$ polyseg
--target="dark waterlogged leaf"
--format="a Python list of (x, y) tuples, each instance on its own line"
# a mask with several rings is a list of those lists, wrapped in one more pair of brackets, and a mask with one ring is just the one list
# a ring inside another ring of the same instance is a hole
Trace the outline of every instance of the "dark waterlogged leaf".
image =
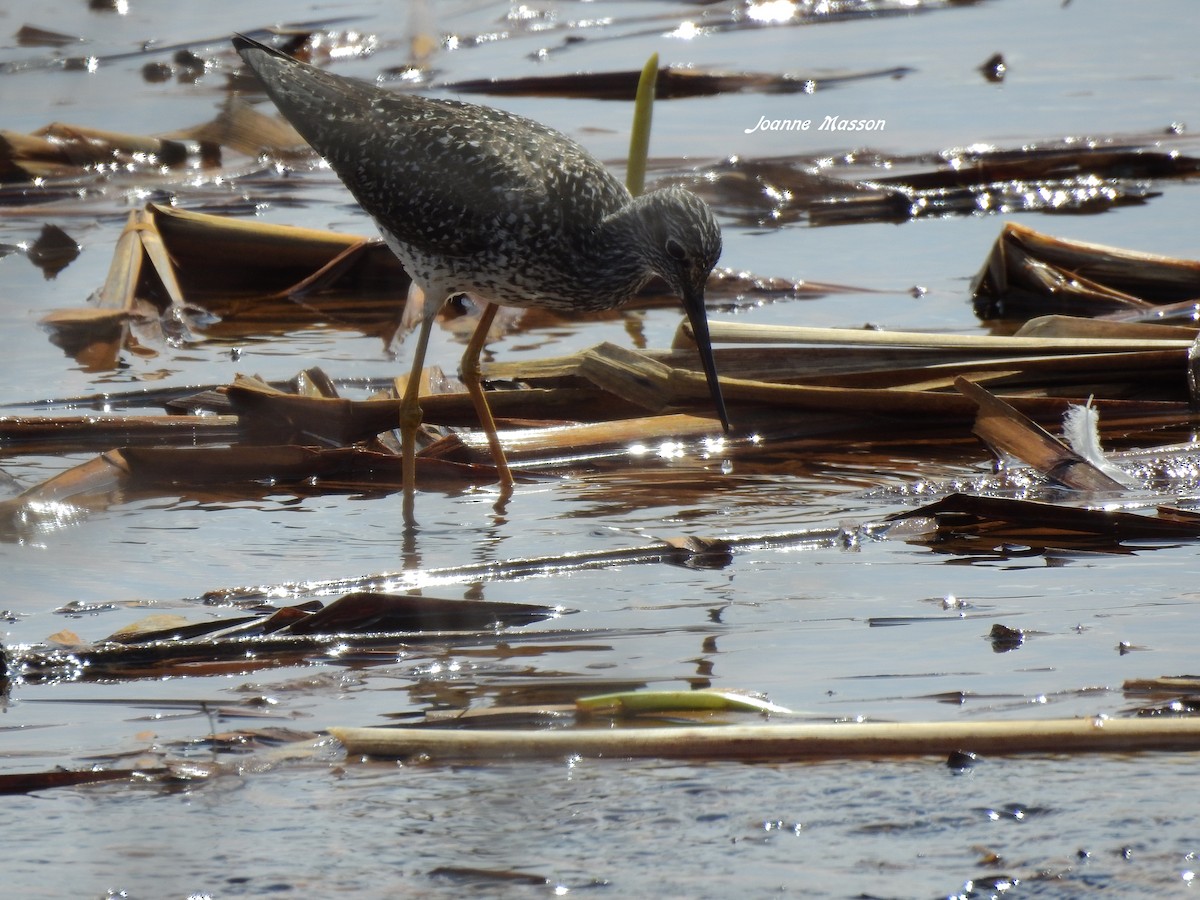
[(56, 225), (47, 224), (43, 226), (42, 231), (27, 252), (27, 256), (32, 263), (42, 269), (47, 281), (52, 279), (79, 255), (81, 248), (63, 229)]
[(248, 622), (255, 621), (258, 617), (248, 616), (225, 620), (192, 622), (182, 616), (174, 615), (154, 615), (131, 624), (107, 636), (105, 640), (110, 642), (131, 645), (144, 644), (162, 641), (186, 641), (229, 629)]
[(48, 789), (111, 781), (130, 780), (164, 775), (167, 771), (164, 767), (149, 769), (104, 769), (76, 771), (72, 770), (57, 770), (29, 773), (0, 774), (0, 794), (28, 793)]
[[(65, 678), (137, 678), (169, 675), (213, 675), (275, 667), (301, 658), (324, 654), (346, 661), (352, 654), (369, 657), (372, 650), (388, 648), (375, 662), (394, 660), (396, 649), (407, 643), (444, 640), (453, 633), (455, 641), (496, 640), (498, 632), (566, 614), (565, 608), (509, 602), (449, 599), (358, 590), (325, 605), (314, 599), (272, 612), (193, 622), (174, 614), (149, 616), (122, 629), (93, 646), (76, 639), (69, 645), (25, 648), (9, 662), (26, 683)], [(518, 639), (518, 631), (503, 635), (508, 644)]]
[(993, 83), (1002, 83), (1006, 76), (1008, 71), (1008, 66), (1002, 53), (995, 53), (979, 66), (979, 70), (986, 80)]
[(190, 447), (208, 443), (226, 443), (240, 436), (237, 420), (230, 416), (175, 416), (100, 415), (96, 416), (0, 416), (0, 445), (9, 453), (39, 454), (95, 451), (118, 446), (148, 445), (158, 447), (177, 445)]
[(25, 24), (15, 33), (18, 45), (24, 47), (42, 47), (59, 48), (82, 42), (83, 38), (76, 36), (57, 32), (32, 25)]
[[(118, 452), (126, 468), (130, 486), (182, 489), (225, 486), (235, 493), (240, 485), (255, 495), (254, 486), (271, 487), (281, 484), (305, 485), (306, 490), (321, 489), (341, 492), (359, 490), (398, 489), (402, 483), (402, 461), (398, 455), (362, 446), (324, 448), (298, 445), (241, 445), (232, 447), (202, 448), (128, 447)], [(430, 488), (495, 480), (494, 467), (417, 456), (419, 485)]]
[[(226, 676), (320, 661), (342, 665), (393, 665), (397, 654), (421, 646), (444, 647), (449, 642), (459, 654), (473, 652), (506, 658), (516, 655), (537, 656), (556, 651), (552, 633), (507, 631), (498, 635), (494, 627), (476, 631), (339, 634), (333, 635), (253, 634), (248, 626), (242, 626), (243, 634), (188, 640), (162, 640), (146, 644), (126, 645), (109, 643), (66, 652), (42, 647), (22, 648), (10, 656), (9, 665), (26, 685), (72, 681), (120, 681), (174, 677)], [(561, 652), (610, 652), (609, 644), (566, 645)]]
[(901, 520), (913, 517), (932, 518), (938, 522), (938, 536), (953, 533), (979, 535), (1004, 533), (1009, 539), (1015, 536), (1024, 536), (1029, 544), (1043, 546), (1055, 540), (1065, 540), (1072, 534), (1097, 536), (1116, 542), (1140, 539), (1194, 539), (1200, 536), (1200, 522), (1179, 520), (1172, 517), (1005, 498), (952, 494), (933, 503), (892, 516), (890, 520)]
[(507, 602), (440, 599), (408, 594), (403, 595), (367, 592), (357, 592), (341, 597), (323, 609), (291, 623), (286, 630), (297, 635), (431, 631), (483, 630), (522, 625), (559, 615), (563, 611), (558, 608)]
[[(704, 71), (690, 67), (674, 68), (668, 66), (658, 69), (655, 98), (664, 100), (718, 95), (728, 93), (809, 94), (841, 84), (869, 79), (894, 79), (909, 74), (914, 70), (902, 67), (815, 77), (791, 74)], [(547, 96), (629, 101), (634, 99), (641, 73), (638, 69), (625, 71), (496, 79), (477, 79), (454, 82), (443, 86), (447, 91), (488, 94), (496, 96)]]
[(439, 866), (428, 873), (431, 878), (450, 880), (462, 886), (482, 886), (500, 884), (515, 884), (539, 886), (550, 884), (550, 879), (545, 876), (533, 873), (511, 870), (488, 869), (464, 866)]
[(989, 633), (989, 638), (994, 652), (1001, 653), (1019, 649), (1025, 641), (1025, 634), (1020, 628), (1012, 628), (999, 623), (994, 623)]

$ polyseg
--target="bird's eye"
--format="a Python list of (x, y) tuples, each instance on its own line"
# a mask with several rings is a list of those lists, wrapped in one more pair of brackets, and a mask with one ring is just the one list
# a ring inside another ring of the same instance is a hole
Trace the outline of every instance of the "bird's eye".
[(679, 261), (683, 261), (686, 257), (686, 252), (680, 243), (673, 238), (669, 238), (665, 244), (666, 253), (673, 259)]

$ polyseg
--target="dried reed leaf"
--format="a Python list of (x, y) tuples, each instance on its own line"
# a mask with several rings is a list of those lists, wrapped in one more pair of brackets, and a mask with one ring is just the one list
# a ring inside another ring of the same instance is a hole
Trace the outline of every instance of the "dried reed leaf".
[(971, 381), (960, 376), (955, 381), (955, 387), (980, 407), (973, 430), (975, 434), (999, 454), (1008, 454), (1021, 460), (1048, 478), (1073, 489), (1097, 492), (1124, 492), (1125, 486), (1110, 477), (1005, 402)]
[(28, 489), (13, 499), (0, 501), (0, 537), (18, 539), (64, 527), (80, 519), (99, 497), (105, 497), (124, 485), (127, 469), (120, 453), (110, 452), (74, 467)]
[(0, 794), (26, 793), (54, 788), (123, 780), (133, 781), (151, 776), (159, 776), (167, 773), (168, 769), (164, 767), (151, 767), (135, 769), (99, 769), (71, 770), (57, 769), (41, 772), (0, 774)]
[[(711, 302), (727, 301), (732, 302), (744, 301), (747, 297), (776, 298), (814, 298), (847, 293), (861, 294), (882, 293), (877, 289), (868, 287), (835, 283), (809, 281), (800, 279), (758, 275), (747, 271), (718, 266), (709, 275), (705, 288), (705, 297)], [(664, 282), (655, 279), (642, 291), (657, 291), (667, 305), (677, 302)], [(625, 306), (636, 310), (642, 304), (638, 296)]]
[(930, 504), (889, 517), (889, 522), (913, 517), (937, 519), (940, 529), (957, 533), (1013, 534), (1027, 543), (1043, 545), (1049, 539), (1061, 540), (1063, 535), (1071, 533), (1099, 536), (1114, 541), (1141, 539), (1179, 539), (1200, 537), (1200, 522), (1189, 522), (1109, 509), (1096, 509), (1026, 500), (978, 496), (956, 493)]
[(235, 94), (229, 96), (216, 117), (208, 122), (163, 135), (163, 137), (183, 141), (196, 141), (229, 148), (251, 156), (267, 151), (277, 153), (282, 151), (312, 155), (311, 149), (295, 129), (281, 117), (262, 113), (240, 96)]
[[(585, 417), (591, 423), (640, 416), (644, 411), (641, 407), (598, 388), (559, 387), (552, 389), (497, 390), (488, 392), (488, 402), (498, 424), (508, 428), (547, 427), (578, 422)], [(478, 415), (467, 392), (421, 395), (423, 418), (426, 423), (448, 426), (478, 427)]]
[(228, 386), (225, 392), (247, 440), (267, 444), (315, 444), (327, 446), (344, 446), (369, 439), (380, 433), (398, 427), (398, 400), (371, 400), (359, 401), (288, 394), (243, 383)]
[(36, 179), (56, 179), (69, 177), (78, 173), (79, 167), (60, 145), (41, 137), (0, 129), (0, 183), (24, 182)]
[[(121, 453), (127, 464), (130, 483), (139, 486), (186, 488), (215, 485), (301, 483), (330, 490), (350, 490), (398, 488), (402, 485), (402, 462), (398, 456), (358, 446), (325, 449), (316, 447), (287, 445), (278, 446), (257, 445), (223, 448), (124, 448)], [(493, 480), (496, 476), (493, 466), (468, 465), (418, 457), (418, 486), (425, 487)]]
[(316, 600), (278, 609), (271, 616), (256, 615), (192, 622), (179, 615), (155, 615), (146, 617), (108, 636), (104, 641), (130, 645), (154, 642), (194, 642), (199, 652), (214, 642), (263, 635), (341, 636), (367, 634), (377, 637), (387, 634), (408, 636), (423, 632), (494, 632), (500, 628), (519, 626), (565, 614), (566, 609), (529, 604), (450, 599), (370, 591), (359, 591), (346, 594), (326, 605)]
[(168, 641), (194, 641), (219, 632), (226, 632), (239, 626), (262, 621), (262, 616), (245, 616), (216, 620), (210, 619), (197, 622), (192, 622), (181, 616), (149, 616), (127, 629), (122, 629), (105, 638), (105, 642), (129, 645), (137, 645)]
[(189, 155), (189, 148), (181, 142), (154, 136), (116, 132), (85, 126), (54, 122), (37, 131), (36, 136), (48, 139), (61, 148), (78, 165), (108, 162), (120, 157), (145, 156), (152, 165), (174, 166), (185, 162)]
[[(707, 384), (701, 372), (668, 367), (640, 353), (606, 344), (585, 353), (580, 372), (599, 387), (656, 412), (683, 404), (692, 404), (707, 396)], [(900, 409), (930, 413), (962, 415), (968, 408), (957, 396), (916, 390), (912, 391), (853, 389), (825, 386), (781, 385), (768, 382), (721, 377), (722, 387), (727, 399), (779, 406), (801, 406), (812, 408), (890, 412)]]
[(105, 283), (96, 296), (101, 311), (58, 310), (42, 318), (40, 324), (49, 330), (51, 341), (93, 371), (101, 371), (115, 367), (120, 351), (129, 338), (128, 322), (135, 312), (137, 287), (141, 277), (144, 252), (140, 232), (149, 220), (144, 210), (135, 210), (130, 213), (116, 246)]
[(225, 443), (238, 437), (238, 422), (234, 416), (142, 416), (83, 416), (0, 417), (0, 448), (7, 454), (69, 453), (100, 450), (125, 445), (168, 445), (191, 446), (206, 443)]
[(143, 211), (137, 226), (143, 250), (154, 271), (176, 311), (182, 311), (187, 304), (176, 277), (174, 262), (166, 248), (162, 236), (157, 227), (157, 217), (147, 211)]
[[(129, 319), (154, 325), (169, 309), (180, 310), (188, 303), (206, 306), (223, 318), (208, 331), (228, 333), (269, 322), (278, 327), (311, 320), (340, 321), (390, 338), (399, 314), (395, 298), (410, 281), (394, 256), (381, 242), (327, 232), (239, 221), (151, 204), (131, 214), (115, 250), (105, 285), (96, 295), (103, 308), (122, 309), (122, 315), (69, 310), (56, 311), (43, 320), (52, 341), (95, 371), (114, 367), (122, 348), (132, 348)], [(222, 266), (212, 266), (212, 259), (221, 259)]]
[[(718, 370), (723, 377), (778, 383), (857, 387), (909, 386), (930, 377), (947, 378), (966, 372), (1008, 372), (1016, 376), (1025, 375), (1037, 383), (1073, 382), (1091, 373), (1114, 371), (1120, 374), (1179, 371), (1188, 351), (1181, 346), (1161, 351), (1106, 352), (1102, 354), (1044, 355), (1019, 351), (984, 357), (968, 349), (958, 350), (896, 346), (797, 345), (791, 348), (785, 344), (718, 348), (715, 352)], [(486, 380), (517, 381), (537, 387), (571, 387), (580, 384), (580, 367), (586, 351), (569, 356), (516, 362), (496, 361), (484, 363), (483, 373)], [(636, 351), (650, 360), (672, 369), (698, 370), (695, 350), (645, 350)], [(1157, 337), (1183, 339), (1185, 335), (1165, 326)]]
[(1025, 247), (1040, 260), (1116, 290), (1136, 296), (1149, 303), (1168, 303), (1200, 297), (1200, 261), (1183, 259), (1088, 242), (1067, 240), (1043, 234), (1016, 223), (1006, 223), (1005, 234), (1013, 242)]
[(1056, 145), (980, 151), (955, 148), (903, 158), (889, 157), (869, 151), (856, 154), (858, 160), (840, 171), (860, 173), (858, 179), (831, 177), (818, 159), (801, 156), (778, 158), (732, 158), (693, 175), (692, 186), (723, 213), (741, 223), (777, 227), (806, 218), (814, 226), (870, 221), (905, 221), (928, 216), (969, 215), (998, 211), (1092, 212), (1128, 204), (1141, 204), (1158, 195), (1146, 181), (1153, 179), (1185, 179), (1200, 171), (1200, 160), (1162, 147), (1161, 137), (1140, 136), (1140, 146), (1085, 146), (1080, 140)]
[(1126, 322), (1075, 316), (1055, 315), (1046, 315), (1027, 320), (1013, 335), (1017, 337), (1060, 338), (1095, 338), (1125, 340), (1165, 340), (1194, 341), (1200, 333), (1200, 328), (1195, 326), (1158, 324), (1145, 322)]
[(324, 290), (330, 289), (362, 263), (365, 257), (370, 253), (373, 246), (372, 242), (362, 239), (348, 246), (309, 275), (279, 292), (279, 296), (284, 296), (290, 299), (299, 299)]
[(30, 135), (0, 130), (0, 181), (26, 181), (36, 178), (59, 179), (80, 175), (89, 167), (114, 163), (148, 168), (174, 167), (186, 164), (199, 153), (209, 162), (216, 149), (211, 146), (199, 147), (185, 142), (158, 136), (119, 133), (83, 126), (53, 123)]
[(1128, 679), (1123, 682), (1122, 690), (1127, 693), (1143, 693), (1176, 695), (1180, 693), (1200, 693), (1200, 677), (1187, 675), (1185, 676), (1165, 676), (1148, 679)]
[(220, 252), (223, 262), (231, 266), (255, 265), (282, 268), (307, 269), (324, 264), (345, 249), (360, 242), (361, 238), (351, 235), (257, 221), (246, 221), (189, 211), (151, 203), (148, 208), (158, 220), (158, 228), (174, 254), (182, 254), (183, 260), (212, 263), (214, 249)]
[[(502, 442), (510, 462), (536, 460), (543, 465), (552, 460), (562, 463), (577, 462), (601, 456), (609, 456), (615, 451), (625, 454), (631, 446), (650, 447), (662, 442), (677, 439), (710, 437), (720, 432), (720, 425), (712, 419), (676, 414), (569, 425), (551, 426), (503, 432)], [(462, 435), (462, 440), (472, 452), (472, 458), (487, 456), (487, 446), (481, 434)]]
[[(733, 343), (814, 345), (831, 344), (864, 347), (910, 347), (951, 351), (968, 351), (984, 357), (999, 354), (1035, 353), (1044, 355), (1053, 354), (1127, 352), (1191, 347), (1190, 339), (1074, 337), (1030, 337), (890, 331), (769, 325), (715, 321), (709, 324), (713, 343)], [(675, 340), (676, 345), (691, 346), (695, 343), (686, 321), (680, 327)]]
[(1010, 318), (1039, 314), (1052, 310), (1098, 314), (1124, 308), (1139, 308), (1200, 298), (1200, 262), (1051, 237), (1014, 223), (1007, 223), (972, 286), (977, 314), (984, 318)]
[(158, 231), (155, 217), (149, 209), (131, 211), (117, 244), (105, 284), (96, 296), (101, 310), (58, 310), (42, 318), (41, 324), (50, 331), (51, 341), (91, 369), (102, 370), (115, 367), (121, 350), (132, 343), (129, 328), (130, 321), (145, 319), (155, 322), (153, 305), (141, 303), (141, 292), (147, 288), (145, 261), (150, 261), (150, 269), (171, 305), (177, 310), (184, 308), (185, 300), (175, 276), (175, 267)]
[[(363, 237), (257, 221), (244, 221), (150, 204), (157, 226), (175, 264), (178, 279), (202, 296), (191, 298), (207, 305), (220, 298), (253, 295), (280, 298), (307, 297), (317, 290), (328, 289), (340, 278), (358, 291), (388, 292), (388, 306), (394, 309), (410, 281), (394, 255), (381, 241), (364, 242)], [(210, 260), (220, 258), (224, 264), (215, 272)]]
[(671, 369), (637, 352), (609, 343), (605, 343), (583, 353), (579, 370), (580, 375), (598, 387), (652, 412), (661, 412), (672, 403), (670, 388)]
[(135, 643), (148, 634), (157, 634), (167, 630), (174, 631), (190, 624), (187, 618), (178, 614), (156, 613), (142, 618), (134, 622), (129, 623), (109, 635), (105, 640), (120, 643)]

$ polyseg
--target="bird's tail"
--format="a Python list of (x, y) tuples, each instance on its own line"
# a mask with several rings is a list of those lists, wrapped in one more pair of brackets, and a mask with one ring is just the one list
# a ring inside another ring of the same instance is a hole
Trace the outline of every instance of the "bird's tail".
[(319, 153), (327, 155), (324, 136), (331, 116), (339, 109), (352, 110), (369, 100), (370, 86), (351, 79), (334, 75), (295, 59), (269, 46), (240, 34), (235, 34), (232, 39), (235, 49), (260, 79), (269, 95), (284, 116)]

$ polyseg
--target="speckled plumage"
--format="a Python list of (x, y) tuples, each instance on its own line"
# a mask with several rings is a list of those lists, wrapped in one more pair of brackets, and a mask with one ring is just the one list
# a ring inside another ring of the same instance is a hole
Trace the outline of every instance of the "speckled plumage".
[[(489, 107), (384, 90), (365, 82), (328, 73), (244, 38), (234, 42), (285, 117), (332, 167), (373, 220), (425, 293), (471, 292), (500, 305), (547, 307), (566, 311), (606, 309), (624, 302), (658, 271), (679, 294), (700, 292), (721, 251), (720, 231), (707, 206), (680, 187), (633, 198), (623, 184), (575, 141), (532, 120)], [(672, 237), (687, 256), (683, 272), (675, 259), (662, 260), (664, 242)]]
[(504, 499), (514, 483), (481, 382), (478, 358), (498, 305), (544, 307), (567, 312), (606, 309), (624, 302), (658, 273), (681, 298), (689, 319), (717, 411), (726, 432), (729, 424), (715, 367), (704, 304), (704, 286), (721, 250), (720, 229), (706, 204), (683, 188), (670, 188), (635, 197), (583, 148), (558, 132), (527, 119), (487, 107), (382, 90), (364, 82), (327, 73), (242, 36), (234, 36), (234, 46), (259, 77), (282, 114), (330, 165), (371, 217), (424, 296), (421, 325), (408, 384), (398, 410), (404, 466), (405, 519), (412, 525), (416, 466), (415, 441), (421, 415), (417, 388), (434, 313), (451, 295), (467, 292), (487, 301), (459, 370), (492, 449)]

